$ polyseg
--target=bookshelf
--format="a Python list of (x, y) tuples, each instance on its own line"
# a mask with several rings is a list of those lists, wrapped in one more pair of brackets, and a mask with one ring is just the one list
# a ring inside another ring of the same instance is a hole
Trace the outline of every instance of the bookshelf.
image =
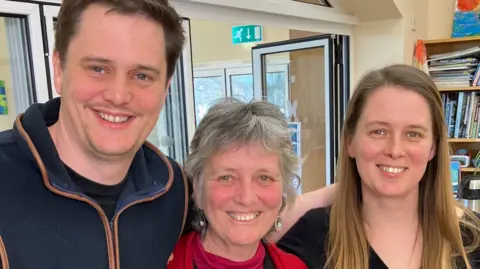
[[(430, 40), (424, 40), (428, 60), (430, 60), (436, 57), (439, 59), (429, 62), (429, 73), (436, 82), (444, 103), (444, 111), (449, 131), (448, 141), (450, 145), (452, 154), (455, 154), (456, 150), (463, 149), (467, 149), (473, 160), (480, 151), (480, 35), (475, 37), (453, 38)], [(474, 173), (476, 169), (470, 161), (470, 166), (461, 168), (462, 174), (470, 174)], [(465, 55), (457, 55), (454, 57), (444, 54), (458, 53), (464, 51)], [(472, 49), (470, 54), (466, 53), (468, 49)], [(479, 48), (476, 52), (471, 48)], [(459, 104), (461, 105), (460, 110), (457, 109)], [(443, 59), (437, 56), (444, 55)], [(480, 174), (480, 167), (477, 173)], [(475, 76), (479, 77), (475, 80)]]

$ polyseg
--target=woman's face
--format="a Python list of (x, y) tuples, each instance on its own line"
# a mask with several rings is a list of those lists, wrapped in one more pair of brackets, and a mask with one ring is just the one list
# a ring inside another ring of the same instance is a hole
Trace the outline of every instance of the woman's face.
[(424, 97), (413, 91), (395, 87), (384, 87), (373, 92), (368, 98), (359, 121), (353, 138), (349, 144), (348, 152), (350, 157), (355, 158), (358, 171), (362, 181), (362, 191), (372, 193), (376, 196), (391, 197), (401, 197), (407, 195), (418, 188), (418, 184), (425, 172), (427, 164), (434, 156), (435, 152), (432, 119), (429, 106)]
[(212, 156), (205, 170), (204, 186), (201, 206), (209, 223), (208, 235), (227, 244), (239, 245), (257, 245), (272, 227), (279, 213), (282, 202), (282, 182), (279, 156), (266, 150), (260, 142), (241, 145), (237, 144), (230, 145), (227, 149)]

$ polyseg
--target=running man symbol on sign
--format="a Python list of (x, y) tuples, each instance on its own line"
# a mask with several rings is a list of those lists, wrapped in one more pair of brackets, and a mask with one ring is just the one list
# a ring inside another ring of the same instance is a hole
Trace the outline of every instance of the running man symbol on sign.
[(242, 39), (242, 36), (243, 28), (240, 28), (240, 29), (236, 31), (236, 33), (234, 37), (234, 39), (238, 39), (241, 43)]

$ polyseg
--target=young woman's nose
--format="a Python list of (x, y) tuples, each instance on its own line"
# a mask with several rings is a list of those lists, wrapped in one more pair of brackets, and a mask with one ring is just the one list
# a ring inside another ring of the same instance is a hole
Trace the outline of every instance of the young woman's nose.
[(386, 144), (385, 153), (387, 155), (393, 159), (396, 159), (404, 156), (405, 155), (404, 140), (400, 135), (392, 135)]

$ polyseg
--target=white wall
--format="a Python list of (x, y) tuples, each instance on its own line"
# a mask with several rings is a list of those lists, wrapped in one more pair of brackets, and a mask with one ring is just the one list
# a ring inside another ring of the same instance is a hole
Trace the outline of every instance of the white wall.
[(289, 38), (289, 29), (278, 27), (263, 27), (263, 41), (258, 43), (242, 44), (232, 44), (232, 39), (231, 35), (232, 27), (240, 24), (229, 22), (207, 20), (191, 19), (191, 26), (192, 54), (194, 65), (197, 65), (211, 62), (230, 61), (251, 61), (251, 47), (257, 44), (288, 40)]
[[(399, 63), (412, 64), (414, 46), (417, 39), (438, 38), (450, 38), (453, 9), (452, 0), (394, 0), (401, 15), (401, 18), (394, 18), (387, 20), (369, 20), (367, 18), (354, 28), (352, 51), (353, 55), (351, 64), (353, 73), (352, 78), (352, 87), (354, 87), (360, 77), (373, 68), (380, 68), (388, 64)], [(392, 13), (392, 16), (397, 16)]]

